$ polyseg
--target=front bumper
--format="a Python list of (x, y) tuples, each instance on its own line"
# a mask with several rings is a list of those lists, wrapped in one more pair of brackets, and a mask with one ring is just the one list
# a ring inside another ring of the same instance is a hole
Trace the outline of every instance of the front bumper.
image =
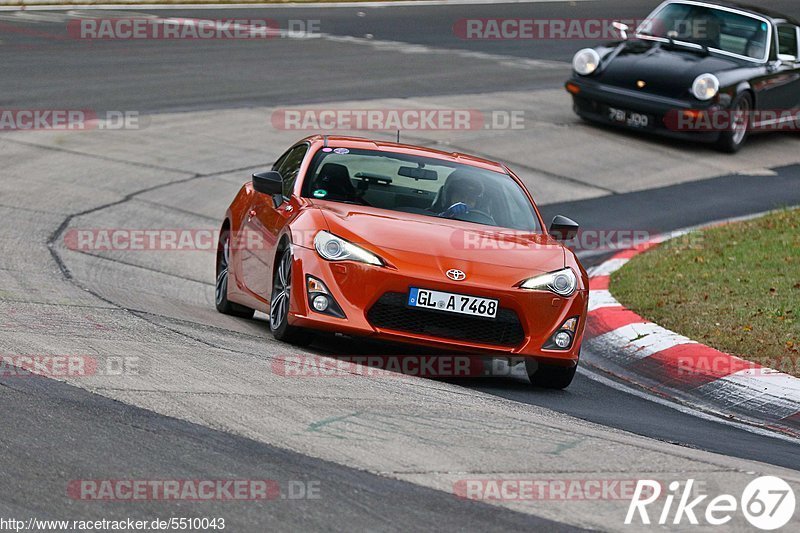
[[(472, 285), (466, 282), (452, 282), (441, 275), (408, 274), (395, 269), (366, 265), (354, 262), (329, 262), (320, 258), (315, 250), (294, 246), (293, 287), (303, 288), (293, 290), (289, 321), (290, 325), (356, 336), (366, 336), (379, 340), (406, 343), (454, 352), (506, 356), (530, 356), (555, 364), (572, 365), (578, 361), (585, 322), (588, 290), (579, 290), (569, 298), (563, 298), (549, 292)], [(498, 318), (494, 320), (474, 318), (434, 311), (426, 311), (404, 306), (410, 286), (495, 299), (499, 300)], [(339, 318), (313, 311), (309, 306), (305, 285), (307, 274), (321, 280), (344, 312), (346, 318)], [(572, 346), (567, 350), (548, 350), (541, 348), (565, 321), (572, 317), (580, 317)], [(436, 313), (435, 317), (425, 313)]]
[[(655, 95), (609, 85), (585, 78), (572, 77), (567, 83), (578, 87), (581, 91), (576, 94), (569, 91), (573, 98), (573, 108), (576, 114), (588, 120), (631, 130), (655, 134), (677, 139), (713, 143), (719, 139), (720, 131), (683, 131), (676, 129), (674, 123), (667, 118), (685, 110), (711, 111), (715, 103), (701, 103)], [(643, 114), (652, 118), (651, 123), (646, 127), (634, 127), (610, 119), (608, 111), (609, 107)]]

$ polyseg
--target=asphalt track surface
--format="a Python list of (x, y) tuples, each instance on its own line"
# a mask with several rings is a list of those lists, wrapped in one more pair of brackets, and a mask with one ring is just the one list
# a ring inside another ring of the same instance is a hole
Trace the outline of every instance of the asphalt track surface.
[[(449, 60), (415, 54), (415, 68), (409, 68), (404, 54), (393, 57), (327, 40), (307, 42), (300, 46), (293, 40), (192, 42), (166, 41), (97, 43), (68, 38), (64, 21), (37, 20), (34, 26), (0, 18), (4, 42), (0, 47), (4, 73), (0, 106), (89, 106), (93, 109), (133, 109), (142, 111), (187, 110), (256, 105), (281, 105), (356, 99), (478, 93), (501, 90), (532, 90), (561, 86), (564, 73), (538, 69), (533, 77), (528, 70), (487, 65), (456, 57)], [(642, 19), (657, 2), (642, 0), (605, 0), (598, 2), (470, 5), (380, 8), (293, 8), (150, 11), (158, 16), (221, 19), (273, 19), (284, 29), (288, 20), (319, 20), (322, 33), (371, 40), (434, 46), (438, 49), (474, 51), (526, 59), (569, 62), (577, 48), (604, 41), (580, 40), (503, 41), (467, 40), (454, 36), (453, 25), (462, 18), (613, 19)], [(796, 3), (790, 0), (752, 2), (791, 14), (797, 11)], [(444, 61), (450, 68), (440, 68)]]
[[(0, 427), (16, 429), (0, 434), (5, 461), (0, 473), (0, 508), (4, 515), (35, 515), (40, 517), (107, 516), (111, 510), (142, 517), (173, 515), (212, 516), (217, 511), (240, 530), (255, 530), (258, 524), (276, 524), (280, 530), (405, 529), (554, 529), (557, 524), (524, 513), (455, 498), (450, 494), (350, 468), (123, 404), (72, 386), (38, 378), (21, 379), (0, 379)], [(472, 63), (467, 56), (419, 55), (422, 64), (410, 69), (404, 55), (352, 49), (334, 41), (275, 41), (267, 51), (254, 42), (194, 44), (164, 42), (87, 44), (63, 38), (64, 22), (12, 22), (0, 17), (0, 57), (4, 66), (0, 86), (0, 107), (134, 109), (144, 112), (187, 111), (378, 98), (407, 98), (488, 92), (510, 87), (520, 91), (558, 88), (563, 81), (563, 70), (531, 70)], [(452, 21), (468, 17), (612, 18), (643, 17), (653, 2), (613, 1), (602, 2), (375, 9), (370, 8), (158, 11), (159, 16), (320, 19), (326, 34), (389, 41), (547, 61), (568, 61), (577, 46), (574, 42), (467, 42), (452, 36)], [(458, 386), (541, 407), (628, 432), (683, 446), (800, 470), (797, 444), (697, 418), (578, 375), (567, 392), (533, 391), (524, 381), (458, 382)], [(560, 212), (579, 220), (585, 228), (629, 227), (665, 231), (800, 203), (800, 166), (786, 166), (757, 183), (736, 174), (658, 188), (543, 206), (546, 218)], [(278, 480), (323, 479), (327, 485), (323, 500), (280, 502), (256, 508), (240, 503), (170, 506), (157, 502), (99, 507), (59, 497), (66, 479), (115, 477), (122, 471), (139, 478), (169, 478), (191, 472), (198, 478), (254, 478), (261, 475)], [(322, 353), (351, 353), (357, 350), (345, 340), (326, 340), (313, 346)], [(796, 3), (785, 0), (761, 3), (800, 17)]]
[[(541, 528), (554, 531), (571, 530), (558, 523), (480, 503), (460, 499), (446, 493), (352, 469), (177, 420), (132, 407), (45, 378), (2, 379), (3, 468), (0, 472), (0, 511), (4, 517), (36, 517), (44, 520), (66, 518), (92, 520), (122, 516), (136, 520), (176, 517), (224, 517), (227, 531), (256, 531), (260, 524), (273, 524), (280, 530), (342, 531), (347, 530), (398, 531), (400, 524), (434, 525), (441, 530), (460, 530), (464, 528), (518, 530)], [(262, 479), (278, 481), (282, 494), (267, 502), (207, 502), (176, 504), (169, 502), (107, 503), (101, 508), (91, 502), (75, 501), (59, 505), (65, 490), (64, 479), (86, 479), (86, 471), (91, 471), (91, 479), (113, 479), (123, 469), (136, 479), (183, 479), (187, 471), (199, 479)], [(306, 490), (316, 491), (320, 498), (292, 499)], [(305, 490), (295, 483), (308, 480)], [(56, 427), (49, 427), (47, 421), (59, 421)], [(450, 524), (440, 523), (445, 516)]]

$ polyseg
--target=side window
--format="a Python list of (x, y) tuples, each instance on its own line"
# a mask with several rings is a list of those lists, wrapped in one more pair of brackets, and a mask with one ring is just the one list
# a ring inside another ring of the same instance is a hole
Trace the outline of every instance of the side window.
[(779, 25), (778, 28), (779, 54), (783, 54), (792, 56), (796, 58), (798, 57), (798, 31), (796, 26), (788, 25)]
[(276, 171), (277, 171), (291, 151), (293, 150), (291, 149), (290, 149), (279, 157), (277, 161), (272, 166), (271, 170)]
[(302, 162), (308, 150), (308, 145), (302, 144), (292, 148), (281, 157), (276, 163), (273, 169), (279, 171), (283, 179), (283, 195), (287, 197), (291, 196)]

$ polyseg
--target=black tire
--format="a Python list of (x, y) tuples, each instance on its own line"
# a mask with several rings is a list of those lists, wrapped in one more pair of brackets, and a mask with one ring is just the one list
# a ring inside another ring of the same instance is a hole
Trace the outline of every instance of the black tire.
[(291, 298), (291, 282), (292, 258), (291, 249), (287, 248), (276, 263), (273, 278), (273, 291), (270, 299), (269, 318), (269, 329), (276, 340), (302, 346), (310, 344), (313, 338), (309, 331), (302, 328), (295, 327), (288, 324), (288, 317)]
[(228, 301), (229, 260), (230, 258), (230, 231), (226, 228), (221, 231), (218, 245), (216, 265), (215, 306), (217, 310), (221, 313), (242, 318), (252, 318), (254, 314), (254, 310), (245, 306)]
[(526, 370), (528, 374), (531, 384), (535, 387), (551, 389), (565, 389), (570, 385), (576, 373), (577, 365), (571, 366), (562, 366), (540, 363), (534, 359), (528, 358), (525, 362)]
[[(753, 107), (752, 97), (748, 93), (743, 93), (736, 97), (730, 107), (731, 113), (731, 126), (722, 131), (716, 145), (720, 151), (731, 154), (736, 153), (742, 148), (748, 139), (751, 127), (751, 114)], [(741, 113), (742, 120), (739, 124), (739, 117)], [(738, 124), (732, 124), (735, 120)]]

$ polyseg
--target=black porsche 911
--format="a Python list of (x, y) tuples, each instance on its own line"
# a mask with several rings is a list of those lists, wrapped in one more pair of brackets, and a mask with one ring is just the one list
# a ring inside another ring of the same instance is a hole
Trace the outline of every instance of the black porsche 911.
[(573, 60), (573, 75), (565, 86), (574, 99), (574, 111), (584, 119), (698, 141), (715, 143), (722, 151), (738, 152), (751, 132), (769, 130), (798, 130), (800, 111), (800, 30), (796, 21), (768, 10), (724, 2), (708, 2), (689, 0), (669, 0), (659, 5), (629, 36), (626, 24), (614, 23), (621, 35), (622, 41), (578, 51)]

